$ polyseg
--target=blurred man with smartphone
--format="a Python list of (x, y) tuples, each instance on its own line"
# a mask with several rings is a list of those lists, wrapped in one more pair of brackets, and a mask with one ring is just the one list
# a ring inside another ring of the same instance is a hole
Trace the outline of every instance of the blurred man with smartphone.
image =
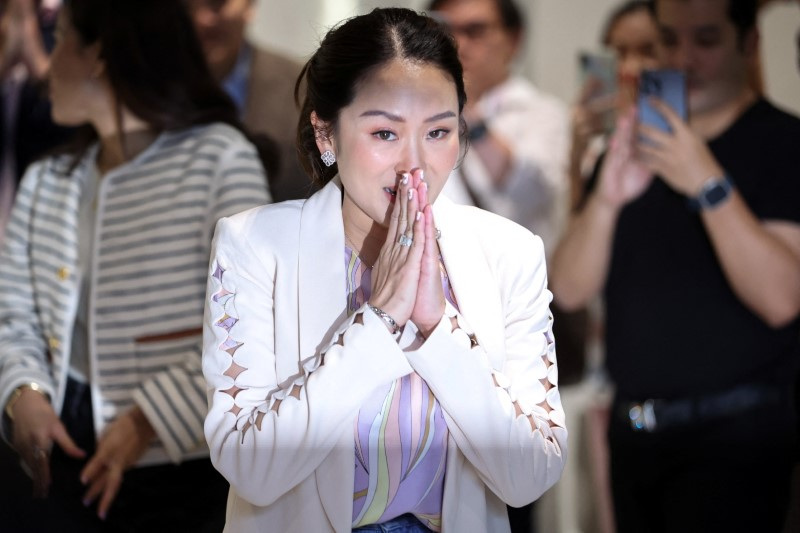
[(685, 72), (689, 121), (685, 121), (661, 99), (647, 100), (669, 126), (664, 129), (639, 121), (633, 110), (621, 118), (592, 191), (555, 253), (550, 282), (558, 304), (575, 308), (603, 290), (606, 307), (606, 353), (608, 369), (617, 387), (609, 433), (613, 490), (619, 531), (781, 531), (788, 503), (796, 428), (792, 400), (800, 322), (800, 185), (797, 148), (800, 137), (800, 120), (777, 109), (753, 90), (747, 74), (757, 51), (756, 0), (655, 0), (656, 10), (669, 67)]

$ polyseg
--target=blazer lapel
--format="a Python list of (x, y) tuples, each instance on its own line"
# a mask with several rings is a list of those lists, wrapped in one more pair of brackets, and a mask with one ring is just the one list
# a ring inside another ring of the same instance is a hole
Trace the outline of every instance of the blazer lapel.
[(458, 207), (445, 197), (439, 197), (434, 205), (434, 212), (436, 224), (441, 231), (439, 243), (443, 259), (457, 302), (459, 311), (464, 317), (489, 355), (492, 368), (500, 369), (505, 356), (504, 327), (504, 312), (495, 277), (477, 240), (471, 234), (468, 219), (459, 218)]
[[(340, 181), (336, 178), (304, 203), (301, 220), (298, 270), (298, 310), (300, 358), (305, 359), (317, 353), (346, 315), (346, 288), (344, 254), (345, 241), (341, 207)], [(331, 524), (339, 532), (344, 525), (349, 532), (352, 512), (352, 503), (354, 444), (352, 432), (343, 432), (342, 436), (327, 460), (322, 462), (315, 472), (320, 499)]]
[(337, 178), (305, 202), (301, 217), (298, 270), (299, 331), (300, 357), (304, 359), (314, 355), (324, 342), (346, 312), (346, 287), (344, 257), (344, 232), (341, 211), (341, 194)]

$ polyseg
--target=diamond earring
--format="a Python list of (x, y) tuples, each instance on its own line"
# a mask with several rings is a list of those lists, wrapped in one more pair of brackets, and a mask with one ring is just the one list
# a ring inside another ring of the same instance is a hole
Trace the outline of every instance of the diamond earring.
[(328, 167), (332, 166), (336, 162), (336, 158), (334, 153), (330, 150), (327, 150), (320, 155), (321, 159), (324, 164)]

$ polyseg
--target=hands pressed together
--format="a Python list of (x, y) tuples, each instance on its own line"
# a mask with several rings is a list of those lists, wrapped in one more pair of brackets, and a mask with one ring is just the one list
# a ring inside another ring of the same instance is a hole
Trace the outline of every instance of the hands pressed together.
[(391, 316), (401, 328), (410, 320), (418, 327), (422, 335), (427, 338), (442, 318), (445, 308), (445, 301), (441, 278), (439, 254), (433, 211), (428, 199), (428, 187), (422, 170), (414, 169), (399, 176), (396, 197), (385, 242), (373, 267), (372, 276), (372, 296), (369, 303), (381, 309)]
[[(98, 441), (96, 451), (86, 464), (80, 474), (81, 482), (88, 487), (83, 500), (84, 505), (89, 505), (99, 497), (98, 516), (104, 519), (120, 488), (124, 472), (135, 464), (147, 449), (155, 434), (151, 426), (139, 409), (135, 407), (117, 417), (106, 429)], [(41, 394), (33, 391), (24, 391), (14, 406), (13, 444), (33, 478), (34, 497), (46, 498), (51, 483), (50, 462), (50, 453), (54, 444), (59, 446), (66, 455), (74, 459), (83, 459), (87, 453), (75, 444), (47, 398)]]
[(604, 204), (618, 208), (639, 197), (650, 184), (654, 175), (658, 175), (674, 190), (691, 198), (698, 194), (707, 179), (721, 175), (723, 171), (709, 149), (704, 139), (697, 135), (666, 103), (654, 98), (650, 102), (663, 115), (672, 131), (668, 133), (647, 125), (638, 123), (635, 109), (631, 108), (620, 117), (600, 174), (598, 193)]
[(12, 67), (17, 64), (24, 64), (27, 68), (29, 76), (37, 80), (44, 77), (48, 67), (49, 61), (43, 42), (39, 27), (36, 4), (33, 0), (8, 0), (0, 21), (0, 76), (5, 76)]

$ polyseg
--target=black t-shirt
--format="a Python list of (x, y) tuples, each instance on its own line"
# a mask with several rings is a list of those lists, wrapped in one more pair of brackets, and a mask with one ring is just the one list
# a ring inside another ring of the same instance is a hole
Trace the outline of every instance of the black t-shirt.
[[(687, 199), (657, 178), (643, 195), (622, 209), (615, 234), (610, 269), (605, 291), (607, 364), (620, 396), (633, 399), (682, 397), (709, 393), (747, 382), (790, 382), (794, 376), (793, 354), (800, 337), (800, 318), (780, 329), (771, 329), (740, 302), (725, 279), (699, 215), (688, 208)], [(709, 143), (713, 154), (732, 179), (752, 211), (760, 220), (780, 220), (800, 223), (800, 120), (761, 100), (747, 109), (729, 129)]]

